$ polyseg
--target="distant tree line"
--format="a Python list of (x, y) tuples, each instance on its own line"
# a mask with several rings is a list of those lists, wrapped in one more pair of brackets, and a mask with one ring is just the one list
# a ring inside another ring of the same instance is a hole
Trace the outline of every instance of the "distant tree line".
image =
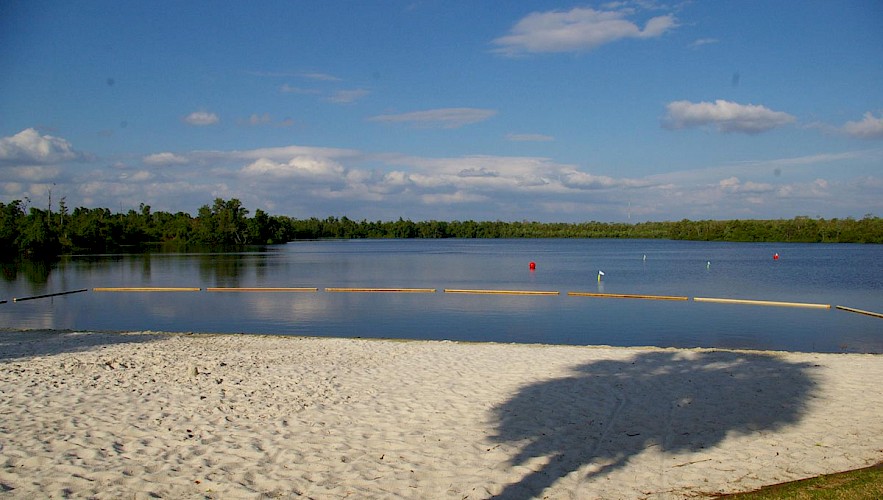
[(150, 206), (141, 204), (137, 210), (113, 214), (109, 209), (79, 207), (69, 211), (63, 198), (55, 210), (29, 207), (20, 200), (0, 204), (0, 256), (51, 257), (66, 253), (103, 253), (149, 249), (157, 246), (222, 248), (237, 245), (263, 245), (307, 239), (406, 238), (633, 238), (749, 242), (820, 242), (883, 243), (883, 218), (868, 215), (861, 219), (816, 219), (802, 216), (783, 220), (719, 220), (647, 222), (633, 224), (596, 222), (562, 223), (483, 221), (415, 221), (399, 219), (395, 221), (357, 221), (344, 217), (298, 219), (286, 216), (270, 215), (258, 208), (251, 217), (238, 199), (219, 199), (199, 209), (196, 216), (186, 213), (153, 212)]

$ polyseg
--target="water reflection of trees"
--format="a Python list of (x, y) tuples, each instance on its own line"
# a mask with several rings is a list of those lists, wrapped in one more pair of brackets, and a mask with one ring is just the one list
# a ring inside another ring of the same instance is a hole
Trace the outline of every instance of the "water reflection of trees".
[(270, 260), (272, 253), (240, 252), (229, 253), (198, 253), (194, 254), (166, 253), (67, 256), (52, 260), (36, 259), (16, 259), (0, 260), (0, 276), (4, 282), (12, 283), (23, 281), (38, 289), (47, 284), (53, 271), (64, 272), (66, 268), (75, 266), (84, 272), (94, 275), (104, 275), (115, 273), (123, 267), (130, 282), (121, 285), (152, 284), (157, 266), (156, 258), (164, 261), (159, 267), (167, 270), (173, 275), (177, 274), (176, 267), (181, 267), (181, 274), (190, 274), (194, 261), (197, 266), (202, 286), (238, 286), (245, 275), (253, 274), (260, 283), (270, 272)]
[(257, 252), (251, 253), (203, 254), (198, 256), (199, 275), (202, 283), (223, 287), (239, 287), (247, 276), (253, 273), (258, 283), (263, 282), (263, 278), (268, 274), (270, 253)]
[(11, 283), (17, 281), (23, 276), (26, 282), (38, 289), (47, 284), (52, 270), (56, 267), (57, 263), (52, 261), (23, 259), (17, 259), (9, 261), (0, 261), (0, 268), (3, 280)]

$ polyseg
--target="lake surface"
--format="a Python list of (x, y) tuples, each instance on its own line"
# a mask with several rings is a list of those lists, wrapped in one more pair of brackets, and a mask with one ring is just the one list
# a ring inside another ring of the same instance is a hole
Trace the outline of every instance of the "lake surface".
[[(836, 310), (835, 304), (883, 313), (883, 247), (870, 245), (772, 244), (630, 240), (541, 239), (537, 240), (363, 240), (295, 242), (249, 252), (214, 254), (145, 254), (66, 257), (51, 266), (4, 266), (0, 294), (0, 327), (20, 329), (146, 330), (453, 340), (590, 345), (741, 348), (825, 352), (883, 352), (883, 319)], [(695, 296), (829, 304), (831, 310), (694, 302)], [(442, 292), (446, 289), (536, 290), (561, 292), (555, 296), (463, 295)], [(567, 296), (567, 292), (688, 296), (689, 302)], [(329, 287), (434, 288), (436, 293), (335, 293), (324, 290)], [(317, 292), (285, 293), (253, 292), (207, 292), (207, 287), (317, 287)], [(199, 287), (199, 292), (112, 293), (91, 291), (97, 287)], [(87, 288), (83, 293), (16, 302), (11, 299)]]

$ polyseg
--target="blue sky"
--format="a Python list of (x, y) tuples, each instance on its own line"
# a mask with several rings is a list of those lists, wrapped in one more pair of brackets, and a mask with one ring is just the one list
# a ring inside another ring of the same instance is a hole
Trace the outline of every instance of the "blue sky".
[(614, 2), (388, 1), (137, 2), (4, 0), (0, 10), (0, 202), (26, 198), (40, 208), (63, 197), (68, 205), (128, 210), (144, 202), (155, 210), (191, 212), (217, 198), (239, 198), (248, 209), (298, 217), (347, 216), (354, 219), (600, 221), (760, 218), (883, 216), (883, 3), (876, 1), (618, 1)]

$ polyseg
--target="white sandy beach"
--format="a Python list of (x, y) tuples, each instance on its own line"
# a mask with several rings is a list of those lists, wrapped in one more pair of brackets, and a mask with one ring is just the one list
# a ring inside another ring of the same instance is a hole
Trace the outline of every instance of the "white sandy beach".
[(883, 355), (865, 355), (414, 342), (235, 335), (195, 335), (138, 333), (0, 332), (0, 497), (187, 498), (681, 498), (754, 489), (765, 485), (883, 462)]

